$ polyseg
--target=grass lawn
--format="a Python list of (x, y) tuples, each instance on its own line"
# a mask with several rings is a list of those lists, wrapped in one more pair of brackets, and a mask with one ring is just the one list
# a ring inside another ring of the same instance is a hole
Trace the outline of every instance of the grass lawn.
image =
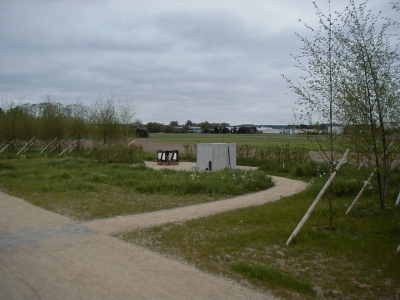
[(354, 197), (343, 197), (338, 201), (333, 232), (329, 232), (328, 209), (327, 201), (322, 201), (317, 207), (306, 224), (289, 246), (284, 244), (316, 196), (310, 189), (297, 195), (257, 207), (252, 207), (224, 213), (179, 224), (167, 224), (151, 228), (122, 233), (116, 236), (126, 241), (141, 245), (155, 251), (186, 261), (205, 271), (224, 275), (239, 281), (270, 292), (286, 299), (394, 299), (399, 287), (400, 256), (396, 249), (399, 244), (400, 228), (399, 230), (400, 209), (391, 203), (384, 211), (378, 208), (376, 195), (368, 194), (349, 216), (344, 213)]
[(172, 208), (214, 201), (239, 195), (266, 189), (274, 185), (270, 177), (262, 170), (247, 171), (243, 170), (223, 170), (216, 172), (182, 171), (164, 170), (157, 171), (141, 165), (134, 165), (111, 163), (97, 163), (86, 158), (72, 157), (65, 157), (61, 158), (32, 154), (32, 158), (0, 160), (0, 190), (15, 196), (21, 197), (33, 204), (76, 220), (88, 220), (140, 213)]
[[(176, 171), (154, 171), (142, 166), (112, 163), (96, 163), (77, 154), (73, 156), (53, 157), (29, 152), (18, 157), (5, 153), (0, 155), (0, 190), (25, 199), (33, 204), (77, 220), (86, 220), (151, 211), (206, 202), (268, 188), (272, 185), (267, 174), (293, 177), (310, 182), (309, 188), (301, 193), (269, 204), (232, 211), (181, 223), (175, 223), (117, 234), (119, 238), (188, 262), (205, 271), (223, 275), (256, 288), (269, 291), (285, 299), (395, 299), (399, 293), (400, 255), (396, 250), (400, 242), (400, 206), (393, 206), (399, 192), (399, 174), (393, 175), (389, 186), (387, 208), (383, 210), (379, 208), (376, 188), (365, 192), (359, 203), (349, 215), (344, 214), (360, 188), (360, 183), (368, 177), (370, 170), (357, 171), (354, 167), (346, 165), (342, 168), (332, 188), (333, 198), (333, 232), (329, 230), (329, 208), (327, 199), (323, 198), (304, 227), (288, 247), (284, 244), (315, 198), (326, 179), (326, 169), (319, 164), (299, 162), (284, 166), (268, 162), (262, 166), (262, 170), (245, 173), (241, 170), (205, 173)], [(253, 135), (249, 136), (200, 134), (158, 134), (150, 137), (169, 143), (193, 144), (199, 142), (240, 142), (255, 145), (254, 141), (264, 142), (273, 135)], [(280, 135), (278, 139), (284, 144), (299, 141), (305, 147), (307, 139)]]

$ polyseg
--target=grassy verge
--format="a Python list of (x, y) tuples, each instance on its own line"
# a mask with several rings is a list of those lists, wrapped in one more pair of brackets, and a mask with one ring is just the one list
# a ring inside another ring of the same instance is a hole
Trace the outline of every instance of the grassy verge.
[(142, 164), (133, 165), (112, 163), (97, 163), (85, 158), (73, 157), (48, 157), (44, 155), (28, 157), (24, 156), (19, 159), (0, 160), (0, 189), (5, 192), (25, 199), (33, 204), (77, 220), (87, 220), (140, 213), (208, 202), (266, 189), (274, 185), (271, 179), (264, 171), (224, 170), (217, 172), (180, 171), (164, 170), (157, 171), (146, 167)]
[(203, 270), (228, 276), (237, 280), (271, 292), (286, 299), (393, 299), (399, 286), (399, 255), (396, 251), (399, 241), (400, 232), (399, 227), (400, 209), (391, 205), (385, 210), (378, 209), (375, 193), (368, 193), (350, 215), (345, 215), (345, 211), (354, 197), (341, 197), (337, 206), (334, 224), (335, 230), (331, 233), (328, 229), (328, 207), (326, 199), (320, 203), (302, 230), (288, 247), (284, 244), (309, 206), (315, 195), (315, 191), (311, 188), (300, 194), (258, 207), (252, 207), (224, 213), (179, 224), (170, 224), (119, 234), (120, 239), (147, 247), (155, 251), (185, 260)]

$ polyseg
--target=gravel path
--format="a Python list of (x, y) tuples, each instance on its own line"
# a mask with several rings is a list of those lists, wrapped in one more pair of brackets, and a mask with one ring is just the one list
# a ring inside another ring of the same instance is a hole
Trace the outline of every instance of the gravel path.
[[(141, 227), (147, 227), (167, 222), (182, 221), (251, 205), (257, 205), (299, 192), (306, 187), (305, 183), (274, 176), (276, 186), (266, 191), (215, 202), (143, 214), (84, 222), (77, 222), (70, 219), (34, 206), (23, 200), (0, 192), (0, 299), (276, 299), (270, 295), (258, 292), (225, 278), (201, 272), (192, 266), (151, 252), (135, 245), (123, 242), (111, 236), (110, 233)], [(191, 165), (182, 163), (172, 168), (190, 169)]]

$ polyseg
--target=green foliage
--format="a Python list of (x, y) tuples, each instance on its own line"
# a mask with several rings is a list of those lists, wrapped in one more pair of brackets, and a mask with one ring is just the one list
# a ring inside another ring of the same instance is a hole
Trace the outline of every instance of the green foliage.
[(260, 163), (267, 161), (272, 161), (276, 163), (302, 162), (306, 162), (310, 160), (309, 149), (304, 147), (292, 147), (290, 144), (280, 145), (252, 146), (253, 145), (244, 144), (242, 145), (238, 145), (236, 151), (238, 160), (243, 159), (250, 159)]
[(143, 147), (134, 145), (127, 146), (119, 144), (120, 145), (102, 146), (94, 146), (90, 154), (90, 157), (95, 160), (102, 163), (127, 163), (131, 164), (138, 163), (143, 163)]
[(186, 159), (188, 161), (196, 161), (197, 147), (197, 145), (194, 145), (186, 144), (182, 146), (184, 147), (185, 160)]
[(234, 196), (257, 191), (267, 189), (273, 186), (272, 178), (261, 171), (249, 171), (225, 169), (214, 172), (205, 172), (197, 171), (191, 172), (183, 171), (179, 172), (168, 170), (161, 170), (150, 180), (145, 179), (138, 182), (136, 189), (142, 193), (172, 193), (176, 195), (195, 194), (203, 194), (213, 196), (221, 196), (225, 195)]
[(335, 297), (342, 299), (388, 299), (397, 293), (398, 257), (395, 250), (398, 246), (400, 208), (393, 205), (382, 211), (375, 202), (376, 195), (367, 193), (350, 215), (345, 215), (348, 206), (354, 197), (342, 197), (338, 199), (340, 204), (337, 210), (337, 218), (334, 231), (329, 233), (326, 217), (330, 207), (327, 201), (321, 201), (299, 234), (288, 247), (284, 244), (309, 207), (315, 196), (315, 192), (310, 186), (308, 190), (293, 196), (260, 206), (246, 208), (189, 221), (182, 224), (166, 224), (146, 229), (142, 229), (124, 233), (119, 235), (123, 240), (133, 242), (159, 252), (183, 259), (203, 270), (227, 276), (241, 282), (246, 279), (255, 286), (285, 299), (331, 299)]
[(164, 125), (160, 123), (154, 122), (150, 122), (146, 124), (146, 127), (150, 133), (157, 133), (164, 132)]
[(14, 170), (15, 168), (14, 166), (8, 163), (0, 163), (0, 170)]
[[(102, 153), (100, 147), (98, 155), (109, 163), (99, 163), (79, 157), (62, 157), (36, 154), (36, 156), (27, 155), (26, 160), (12, 159), (0, 162), (0, 189), (8, 193), (21, 197), (34, 204), (55, 212), (65, 214), (74, 219), (84, 220), (145, 212), (213, 201), (235, 195), (252, 192), (267, 188), (273, 185), (271, 178), (261, 171), (225, 170), (218, 172), (200, 172), (178, 171), (164, 169), (159, 171), (148, 168), (141, 161), (133, 164), (109, 162), (110, 152)], [(111, 160), (120, 159), (112, 154)]]
[(141, 127), (140, 128), (136, 128), (135, 133), (136, 131), (136, 136), (140, 138), (148, 138), (149, 136), (149, 132), (147, 128)]
[(314, 161), (307, 161), (309, 162), (301, 163), (297, 163), (294, 165), (293, 176), (296, 177), (300, 178), (309, 177), (326, 177), (327, 174), (330, 174), (330, 170), (328, 164), (324, 163), (318, 163)]
[(280, 270), (270, 266), (262, 265), (250, 265), (245, 262), (240, 262), (232, 266), (234, 271), (239, 273), (248, 278), (254, 278), (260, 280), (264, 282), (268, 285), (272, 285), (281, 287), (285, 288), (302, 293), (303, 294), (308, 294), (312, 296), (317, 296), (310, 281), (307, 281), (301, 278), (296, 278), (295, 276), (286, 274)]

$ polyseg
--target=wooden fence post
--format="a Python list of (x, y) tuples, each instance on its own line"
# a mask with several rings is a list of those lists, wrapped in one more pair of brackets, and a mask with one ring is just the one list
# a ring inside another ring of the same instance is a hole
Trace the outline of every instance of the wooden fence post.
[(29, 141), (18, 151), (16, 155), (18, 155), (23, 151), (29, 147), (30, 147), (33, 142), (34, 142), (35, 138), (34, 136), (30, 141)]
[(348, 148), (346, 151), (328, 180), (306, 213), (289, 238), (286, 243), (286, 245), (290, 245), (289, 244), (296, 236), (303, 226), (316, 206), (319, 201), (322, 197), (329, 186), (332, 182), (340, 168), (346, 161), (349, 150)]
[(376, 167), (373, 172), (371, 174), (367, 181), (365, 182), (363, 187), (362, 188), (359, 193), (353, 201), (352, 203), (346, 212), (346, 215), (350, 212), (355, 205), (356, 204), (363, 193), (366, 187), (370, 182), (373, 176), (377, 169)]

